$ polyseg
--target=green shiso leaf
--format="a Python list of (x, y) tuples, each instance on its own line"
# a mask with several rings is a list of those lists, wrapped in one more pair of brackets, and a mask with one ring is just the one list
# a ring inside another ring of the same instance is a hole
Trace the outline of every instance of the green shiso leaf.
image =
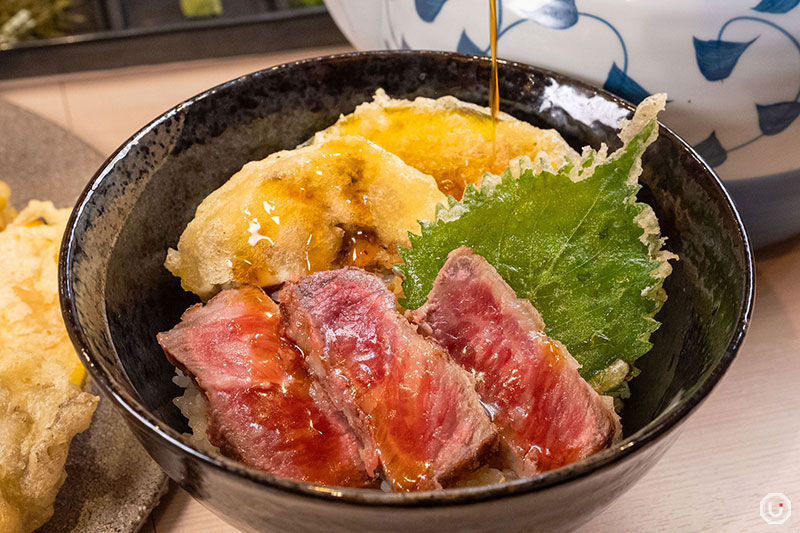
[(652, 347), (648, 337), (661, 325), (653, 318), (667, 298), (661, 286), (671, 270), (668, 260), (677, 257), (662, 249), (664, 239), (659, 236), (658, 223), (650, 207), (635, 200), (643, 152), (657, 138), (656, 112), (663, 108), (663, 95), (646, 100), (620, 134), (625, 145), (609, 157), (601, 151), (585, 150), (581, 160), (565, 164), (555, 173), (546, 161), (521, 163), (518, 178), (508, 169), (497, 181), (486, 177), (480, 189), (469, 186), (461, 202), (450, 198), (447, 206), (439, 206), (434, 222), (421, 222), (421, 235), (410, 234), (411, 248), (399, 248), (403, 263), (395, 267), (403, 276), (404, 306), (413, 310), (424, 303), (435, 279), (449, 252), (465, 244), (489, 261), (520, 297), (529, 299), (542, 315), (549, 335), (563, 342), (581, 365), (580, 374), (601, 392), (610, 391), (635, 372), (632, 364)]

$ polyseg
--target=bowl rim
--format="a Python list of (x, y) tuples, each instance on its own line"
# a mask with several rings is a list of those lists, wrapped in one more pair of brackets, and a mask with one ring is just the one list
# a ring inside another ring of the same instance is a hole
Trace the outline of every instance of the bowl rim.
[[(387, 493), (377, 490), (322, 485), (283, 478), (242, 464), (219, 454), (209, 455), (193, 447), (185, 437), (161, 421), (106, 370), (99, 354), (93, 352), (77, 314), (71, 267), (76, 250), (76, 223), (101, 182), (105, 179), (119, 158), (142, 137), (163, 121), (217, 92), (255, 77), (320, 62), (354, 61), (363, 58), (385, 58), (420, 55), (437, 58), (442, 61), (490, 61), (485, 57), (438, 51), (369, 51), (334, 54), (284, 63), (246, 74), (208, 89), (174, 106), (150, 122), (127, 140), (107, 158), (83, 190), (69, 218), (59, 253), (59, 285), (62, 314), (71, 340), (93, 380), (99, 384), (102, 393), (124, 414), (127, 421), (134, 424), (180, 454), (185, 454), (225, 475), (232, 475), (267, 488), (328, 501), (370, 506), (413, 507), (459, 505), (521, 495), (574, 481), (628, 459), (636, 453), (649, 447), (665, 435), (675, 429), (702, 403), (730, 366), (743, 341), (751, 319), (754, 296), (754, 261), (750, 241), (739, 214), (721, 180), (688, 143), (659, 121), (660, 134), (672, 138), (708, 173), (710, 182), (724, 201), (736, 224), (737, 234), (743, 245), (744, 263), (742, 301), (737, 320), (723, 355), (696, 390), (635, 433), (627, 437), (613, 446), (567, 466), (532, 477), (483, 486), (408, 493)], [(635, 109), (630, 103), (602, 89), (563, 74), (518, 62), (499, 60), (499, 67), (531, 71), (600, 95), (630, 110)]]

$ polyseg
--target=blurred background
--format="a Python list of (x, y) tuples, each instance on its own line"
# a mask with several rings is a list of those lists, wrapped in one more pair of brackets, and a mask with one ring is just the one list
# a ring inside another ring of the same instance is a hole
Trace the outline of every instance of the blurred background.
[(268, 52), (296, 48), (344, 44), (346, 40), (328, 15), (322, 0), (0, 0), (0, 79), (47, 75), (79, 71)]

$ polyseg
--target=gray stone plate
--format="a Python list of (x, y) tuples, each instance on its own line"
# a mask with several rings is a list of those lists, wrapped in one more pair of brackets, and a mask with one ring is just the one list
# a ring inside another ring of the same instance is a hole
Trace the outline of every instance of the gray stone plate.
[[(138, 531), (167, 488), (167, 477), (151, 459), (130, 431), (121, 417), (109, 402), (102, 397), (90, 428), (73, 440), (66, 467), (68, 477), (58, 496), (53, 517), (39, 532), (127, 533)], [(51, 200), (59, 207), (70, 207), (103, 160), (101, 154), (69, 132), (37, 115), (0, 100), (0, 179), (11, 185), (13, 205), (20, 210), (31, 199)], [(98, 394), (95, 386), (88, 384), (90, 392)]]

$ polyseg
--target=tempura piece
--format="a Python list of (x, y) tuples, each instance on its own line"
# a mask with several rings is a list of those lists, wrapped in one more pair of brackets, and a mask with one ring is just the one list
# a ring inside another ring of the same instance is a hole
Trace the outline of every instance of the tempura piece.
[(248, 163), (226, 183), (203, 201), (181, 237), (176, 250), (169, 250), (165, 266), (181, 280), (183, 288), (207, 299), (223, 288), (246, 284), (269, 287), (300, 276), (345, 265), (355, 265), (375, 271), (388, 270), (399, 260), (396, 244), (408, 245), (408, 231), (419, 231), (418, 220), (433, 218), (436, 204), (445, 200), (432, 178), (405, 164), (396, 156), (359, 137), (345, 137), (316, 145), (276, 153), (261, 161)]
[(499, 174), (507, 168), (512, 160), (522, 155), (537, 160), (542, 152), (554, 168), (561, 166), (567, 158), (577, 158), (577, 154), (555, 130), (541, 129), (503, 113), (499, 113), (494, 146), (492, 142), (492, 123), (489, 109), (459, 100), (451, 96), (434, 99), (419, 97), (412, 101), (391, 99), (380, 88), (376, 93), (373, 101), (359, 105), (353, 113), (341, 117), (336, 124), (316, 134), (314, 142), (319, 143), (345, 135), (360, 135), (398, 156), (407, 164), (435, 178), (441, 191), (460, 200), (467, 183), (478, 184), (484, 172)]
[(0, 181), (0, 232), (13, 220), (16, 215), (16, 213), (13, 208), (9, 205), (10, 189), (4, 182)]
[(97, 401), (96, 397), (80, 390), (86, 374), (71, 345), (61, 317), (58, 295), (57, 268), (58, 251), (69, 210), (56, 210), (51, 203), (33, 201), (0, 234), (0, 280), (0, 355), (0, 532), (30, 532), (44, 524), (53, 513), (53, 502), (66, 477), (64, 466), (70, 441), (78, 433), (88, 428)]

